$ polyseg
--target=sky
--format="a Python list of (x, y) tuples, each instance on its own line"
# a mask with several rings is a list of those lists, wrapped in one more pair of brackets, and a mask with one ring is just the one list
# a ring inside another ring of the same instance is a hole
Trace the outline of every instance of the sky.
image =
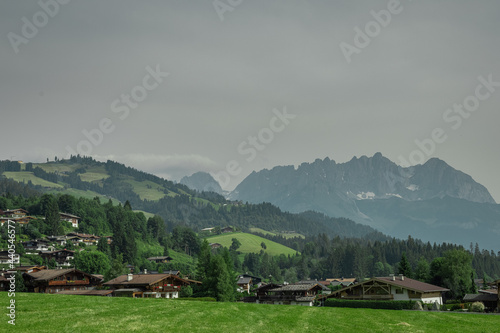
[(402, 166), (424, 163), (431, 157), (439, 158), (486, 186), (496, 201), (500, 203), (499, 151), (500, 55), (500, 3), (496, 1), (381, 1), (243, 0), (153, 1), (41, 0), (37, 1), (3, 1), (0, 5), (0, 101), (1, 109), (0, 158), (37, 162), (65, 158), (74, 153), (92, 156), (99, 160), (112, 159), (171, 180), (200, 171), (211, 172), (226, 190), (231, 190), (251, 172), (280, 165), (298, 165), (327, 157), (341, 163), (361, 155), (373, 156), (377, 151)]

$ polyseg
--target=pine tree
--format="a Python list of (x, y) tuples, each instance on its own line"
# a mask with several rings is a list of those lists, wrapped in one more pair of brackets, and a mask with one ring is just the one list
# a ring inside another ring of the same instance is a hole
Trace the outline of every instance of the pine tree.
[(399, 262), (398, 269), (398, 274), (402, 274), (407, 277), (410, 278), (412, 277), (412, 268), (406, 256), (406, 254), (407, 253), (403, 252), (400, 263)]

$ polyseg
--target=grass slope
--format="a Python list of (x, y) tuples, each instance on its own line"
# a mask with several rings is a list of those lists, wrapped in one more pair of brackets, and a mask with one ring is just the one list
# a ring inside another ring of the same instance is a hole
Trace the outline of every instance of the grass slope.
[(3, 172), (3, 175), (7, 178), (11, 179), (20, 183), (28, 183), (28, 181), (31, 181), (34, 185), (38, 185), (49, 188), (63, 188), (63, 186), (49, 181), (47, 181), (36, 176), (31, 172), (24, 171), (20, 171), (18, 172)]
[(6, 292), (0, 292), (0, 301), (4, 319), (0, 324), (0, 331), (39, 332), (164, 332), (259, 332), (292, 332), (433, 332), (498, 332), (499, 315), (490, 315), (407, 311), (313, 307), (233, 303), (197, 302), (161, 299), (141, 299), (59, 295), (24, 293), (16, 293), (16, 329), (7, 324), (6, 307), (9, 301)]
[(232, 238), (236, 238), (240, 241), (241, 247), (237, 250), (243, 253), (259, 253), (262, 248), (260, 243), (265, 242), (267, 249), (264, 251), (271, 255), (276, 256), (282, 254), (289, 255), (293, 255), (297, 252), (290, 248), (280, 244), (263, 238), (252, 234), (244, 233), (227, 233), (224, 234), (208, 237), (207, 241), (211, 243), (219, 243), (224, 246), (229, 248), (232, 243)]
[(288, 233), (272, 232), (259, 228), (250, 228), (251, 233), (252, 232), (259, 233), (266, 235), (270, 235), (274, 236), (279, 235), (288, 239), (291, 238), (299, 237), (301, 238), (305, 238), (305, 236), (301, 234), (297, 233)]

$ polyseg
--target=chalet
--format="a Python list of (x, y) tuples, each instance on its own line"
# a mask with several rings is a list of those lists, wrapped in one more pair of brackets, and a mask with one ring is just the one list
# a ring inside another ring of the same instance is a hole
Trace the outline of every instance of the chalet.
[(60, 212), (60, 219), (71, 223), (73, 228), (78, 228), (79, 219), (80, 221), (81, 219), (81, 218), (75, 215)]
[(201, 282), (191, 280), (192, 282), (181, 278), (177, 275), (167, 274), (125, 274), (127, 275), (122, 275), (103, 284), (105, 286), (109, 287), (114, 290), (115, 296), (126, 296), (152, 298), (178, 298), (181, 288), (189, 285), (192, 283), (201, 284)]
[(37, 251), (35, 252), (42, 251), (53, 251), (55, 250), (54, 246), (51, 246), (49, 241), (47, 240), (40, 239), (38, 240), (32, 240), (26, 241), (21, 243), (26, 251)]
[(100, 237), (95, 235), (79, 233), (69, 233), (65, 236), (72, 237), (77, 237), (79, 240), (79, 242), (82, 242), (88, 245), (94, 245), (98, 244)]
[(19, 224), (29, 224), (30, 220), (35, 219), (34, 217), (30, 216), (24, 216), (20, 217), (0, 217), (0, 224), (3, 225), (5, 225), (3, 224), (9, 221), (9, 220)]
[(4, 251), (0, 251), (0, 264), (11, 264), (12, 262), (15, 264), (19, 264), (19, 261), (20, 257), (18, 254), (14, 254), (13, 258), (11, 254), (9, 254), (8, 250), (2, 250)]
[(331, 297), (344, 299), (357, 300), (409, 300), (420, 301), (424, 303), (436, 303), (443, 305), (442, 296), (443, 292), (450, 291), (448, 289), (422, 282), (399, 275), (398, 277), (393, 275), (388, 277), (376, 277), (364, 282), (346, 287), (331, 293), (327, 298)]
[(228, 233), (236, 231), (234, 230), (235, 229), (229, 226), (227, 227), (226, 227), (222, 229), (221, 230), (222, 233)]
[(240, 292), (245, 292), (250, 293), (251, 286), (253, 285), (253, 282), (251, 277), (244, 277), (240, 275), (237, 281), (237, 286), (238, 286), (237, 290)]
[(209, 247), (210, 246), (212, 250), (219, 248), (223, 247), (222, 246), (221, 244), (217, 243), (209, 243)]
[(71, 265), (70, 260), (74, 259), (74, 255), (75, 251), (68, 250), (64, 249), (65, 250), (47, 251), (41, 251), (39, 252), (39, 256), (43, 259), (49, 261), (53, 259), (56, 261), (59, 266), (69, 266)]
[(10, 271), (18, 271), (24, 273), (30, 273), (37, 272), (48, 268), (45, 266), (32, 265), (28, 265), (26, 266), (21, 266), (13, 267), (15, 268)]
[(14, 209), (12, 210), (7, 210), (2, 212), (2, 215), (6, 217), (15, 218), (17, 218), (27, 216), (28, 213), (29, 212), (23, 209)]
[(267, 295), (258, 299), (258, 303), (273, 304), (286, 304), (293, 305), (312, 306), (314, 301), (319, 293), (322, 292), (323, 288), (324, 287), (317, 283), (315, 284), (292, 284), (286, 285), (271, 289), (267, 290)]
[(159, 263), (170, 263), (172, 260), (173, 259), (169, 256), (157, 256), (155, 257), (150, 257), (146, 259), (150, 261), (152, 262)]
[(469, 302), (471, 303), (476, 302), (480, 302), (484, 304), (485, 308), (487, 311), (491, 311), (496, 310), (494, 309), (498, 307), (498, 301), (499, 297), (498, 292), (495, 288), (491, 290), (480, 290), (479, 293), (475, 294), (466, 294), (463, 299), (463, 302)]
[(91, 275), (76, 269), (45, 269), (37, 272), (26, 273), (24, 274), (25, 284), (30, 292), (41, 293), (56, 293), (65, 290), (81, 290), (94, 289), (101, 281)]
[(343, 287), (347, 287), (352, 285), (356, 283), (356, 278), (345, 278), (341, 277), (343, 278), (334, 278), (326, 279), (326, 281), (329, 281), (331, 286), (335, 286), (334, 287), (338, 286)]

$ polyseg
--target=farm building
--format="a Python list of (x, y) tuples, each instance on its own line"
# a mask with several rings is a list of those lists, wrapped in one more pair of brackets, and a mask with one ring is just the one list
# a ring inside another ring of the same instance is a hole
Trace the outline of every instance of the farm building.
[(125, 274), (127, 275), (122, 275), (103, 284), (103, 285), (112, 288), (116, 296), (144, 297), (155, 298), (178, 298), (180, 290), (184, 287), (193, 283), (197, 284), (201, 284), (201, 282), (181, 278), (177, 275), (171, 274)]
[(393, 275), (388, 277), (376, 277), (364, 282), (346, 287), (331, 293), (327, 298), (335, 298), (355, 300), (409, 300), (420, 301), (424, 303), (434, 303), (443, 304), (442, 297), (443, 292), (450, 291), (448, 289), (422, 282), (400, 275), (397, 277)]

